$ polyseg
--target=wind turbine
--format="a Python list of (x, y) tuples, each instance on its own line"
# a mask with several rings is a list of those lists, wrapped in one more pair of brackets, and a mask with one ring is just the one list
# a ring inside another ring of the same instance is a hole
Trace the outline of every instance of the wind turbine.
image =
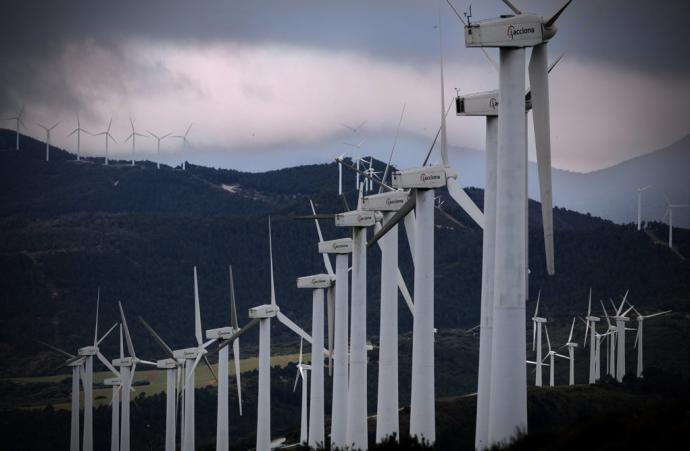
[(647, 185), (647, 186), (639, 188), (637, 188), (637, 230), (641, 232), (642, 212), (641, 214), (642, 202), (642, 192), (643, 192), (651, 187), (651, 185)]
[(80, 161), (80, 142), (81, 132), (87, 133), (88, 134), (92, 134), (80, 126), (80, 118), (78, 112), (77, 114), (77, 128), (75, 128), (72, 132), (67, 135), (67, 137), (69, 137), (76, 133), (77, 135), (77, 161)]
[(547, 326), (544, 326), (547, 338), (548, 352), (544, 359), (549, 358), (550, 373), (549, 384), (552, 388), (554, 386), (555, 366), (555, 357), (561, 357), (559, 358), (569, 359), (569, 357), (565, 356), (554, 351), (551, 347)]
[(16, 125), (15, 129), (16, 133), (16, 150), (19, 150), (19, 139), (20, 135), (19, 131), (20, 125), (26, 128), (26, 126), (22, 120), (22, 117), (24, 113), (24, 108), (23, 104), (20, 110), (20, 111), (17, 115), (12, 117), (6, 118), (6, 120), (12, 120), (16, 121)]
[(132, 131), (125, 140), (124, 143), (131, 139), (132, 141), (132, 148), (131, 165), (134, 167), (135, 163), (136, 137), (142, 137), (146, 138), (149, 136), (144, 134), (136, 132), (133, 121), (130, 116), (130, 122)]
[(60, 122), (58, 121), (51, 127), (47, 127), (39, 123), (37, 124), (46, 131), (46, 161), (49, 161), (50, 149), (50, 143), (51, 131), (58, 126)]
[(611, 317), (616, 321), (617, 348), (616, 355), (617, 359), (616, 364), (616, 379), (621, 383), (626, 373), (626, 364), (625, 359), (626, 351), (625, 347), (626, 329), (627, 331), (626, 323), (631, 319), (626, 316), (633, 307), (632, 306), (623, 313), (623, 308), (626, 302), (628, 293), (627, 290), (619, 307), (615, 312), (615, 316)]
[(690, 204), (672, 204), (666, 195), (664, 194), (665, 199), (667, 204), (667, 208), (662, 221), (668, 216), (669, 220), (669, 231), (668, 238), (669, 248), (673, 248), (673, 208), (690, 208)]
[(85, 358), (74, 355), (47, 343), (40, 341), (36, 341), (54, 351), (67, 357), (68, 359), (63, 365), (72, 368), (71, 404), (70, 441), (70, 451), (80, 451), (79, 429), (80, 403), (80, 372)]
[(125, 357), (121, 346), (120, 358), (112, 361), (113, 365), (120, 368), (120, 381), (122, 390), (121, 403), (122, 401), (121, 416), (122, 416), (120, 438), (118, 451), (130, 451), (130, 391), (133, 391), (132, 384), (137, 364), (142, 364), (152, 366), (157, 366), (156, 362), (149, 361), (138, 358), (135, 351), (124, 312), (120, 301), (118, 301), (121, 322), (121, 326), (124, 330), (128, 354), (128, 357)]
[(105, 139), (105, 165), (109, 165), (109, 140), (111, 140), (116, 143), (118, 143), (117, 142), (114, 137), (110, 134), (110, 131), (112, 123), (112, 117), (109, 121), (107, 128), (104, 132), (97, 133), (93, 136), (96, 136), (103, 135)]
[(591, 309), (592, 291), (590, 287), (589, 294), (587, 315), (585, 318), (586, 328), (584, 338), (583, 346), (587, 346), (587, 341), (588, 331), (591, 335), (590, 344), (590, 353), (589, 376), (589, 384), (593, 384), (599, 378), (597, 374), (598, 356), (598, 346), (595, 346), (595, 337), (597, 334), (596, 329), (596, 325), (600, 318), (591, 314)]
[[(189, 141), (187, 138), (193, 125), (195, 124), (191, 123), (190, 124), (183, 135), (173, 135), (172, 138), (182, 139), (182, 148), (184, 154), (185, 152), (189, 146)], [(183, 155), (183, 160), (182, 169), (186, 171), (186, 161)]]
[[(216, 340), (221, 344), (227, 343), (233, 345), (233, 358), (235, 366), (235, 377), (238, 395), (239, 412), (242, 416), (241, 378), (239, 339), (237, 333), (241, 330), (238, 323), (235, 298), (234, 281), (232, 266), (229, 266), (230, 294), (230, 326), (207, 330), (206, 335), (207, 339)], [(218, 389), (216, 446), (217, 451), (227, 451), (229, 447), (228, 385), (228, 363), (229, 351), (227, 346), (219, 347), (218, 370)]]
[[(355, 164), (357, 169), (356, 174), (356, 187), (357, 191), (359, 189), (360, 181), (360, 173), (359, 173), (361, 157), (356, 157), (354, 162)], [(361, 139), (357, 144), (346, 142), (342, 143), (348, 146), (355, 147), (359, 152), (361, 155), (361, 147), (365, 141), (365, 139)]]
[(532, 317), (533, 327), (533, 345), (532, 350), (535, 351), (535, 338), (536, 340), (536, 356), (535, 360), (536, 364), (536, 371), (535, 386), (542, 387), (542, 379), (541, 362), (543, 361), (542, 356), (542, 325), (547, 322), (546, 318), (540, 317), (538, 316), (538, 312), (540, 301), (540, 292), (539, 290), (534, 316)]
[(523, 13), (507, 0), (503, 0), (515, 14), (466, 25), (465, 30), (466, 47), (496, 47), (500, 48), (499, 87), (500, 91), (497, 172), (495, 279), (494, 296), (502, 302), (494, 305), (488, 446), (509, 441), (519, 432), (527, 432), (527, 419), (524, 315), (527, 272), (526, 264), (527, 236), (526, 232), (527, 176), (526, 122), (524, 104), (525, 68), (525, 47), (533, 47), (529, 70), (541, 197), (547, 268), (549, 274), (554, 274), (550, 144), (547, 43), (556, 33), (555, 22), (572, 0), (568, 0), (549, 18)]
[(325, 443), (324, 404), (324, 371), (323, 356), (319, 351), (324, 348), (324, 303), (325, 291), (331, 288), (334, 277), (328, 274), (319, 274), (297, 278), (297, 287), (303, 289), (312, 289), (312, 353), (311, 366), (312, 378), (310, 396), (308, 446), (314, 448)]
[(561, 347), (568, 347), (568, 359), (570, 360), (569, 377), (569, 385), (574, 385), (574, 374), (575, 350), (578, 346), (578, 344), (572, 341), (573, 334), (575, 322), (575, 316), (573, 319), (568, 339), (566, 343)]
[(296, 389), (297, 385), (300, 379), (302, 381), (301, 398), (301, 410), (300, 433), (300, 444), (306, 444), (308, 439), (308, 405), (307, 403), (308, 395), (307, 391), (308, 387), (308, 371), (311, 370), (311, 366), (302, 363), (302, 350), (303, 340), (301, 337), (300, 342), (300, 347), (299, 362), (297, 365), (297, 372), (293, 389), (293, 393)]
[(634, 345), (637, 349), (637, 363), (636, 376), (639, 378), (643, 378), (643, 328), (644, 320), (664, 315), (673, 312), (670, 310), (664, 311), (651, 314), (647, 315), (641, 315), (633, 306), (633, 310), (636, 312), (638, 325)]
[[(607, 374), (614, 377), (616, 373), (615, 368), (616, 361), (615, 357), (616, 345), (615, 347), (616, 339), (616, 326), (612, 324), (609, 317), (606, 309), (602, 300), (600, 298), (600, 303), (602, 307), (608, 327), (607, 328), (606, 334), (610, 334), (610, 336), (608, 344), (606, 360)], [(613, 306), (614, 313), (616, 310), (615, 306)]]
[(160, 147), (161, 141), (165, 139), (171, 135), (171, 133), (168, 133), (162, 136), (159, 136), (150, 131), (146, 130), (150, 135), (156, 139), (157, 143), (157, 169), (160, 169)]

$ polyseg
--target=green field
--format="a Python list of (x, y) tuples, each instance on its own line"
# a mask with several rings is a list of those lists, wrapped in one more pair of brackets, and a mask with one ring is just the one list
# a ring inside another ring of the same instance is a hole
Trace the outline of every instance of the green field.
[[(157, 369), (144, 369), (150, 367), (139, 365), (135, 374), (133, 397), (142, 394), (149, 396), (165, 391), (166, 385), (165, 371)], [(53, 376), (6, 378), (1, 380), (24, 385), (42, 383), (42, 384), (59, 383), (67, 379), (72, 379), (69, 375), (62, 374)], [(200, 363), (195, 372), (195, 388), (200, 388), (212, 385), (216, 385), (216, 381), (206, 365)], [(111, 400), (112, 390), (109, 386), (108, 388), (94, 388), (94, 405), (97, 406), (110, 404)], [(271, 356), (271, 365), (285, 367), (291, 362), (297, 363), (299, 354), (287, 354)], [(241, 373), (250, 372), (258, 368), (258, 358), (252, 357), (241, 360)], [(94, 372), (94, 383), (95, 387), (102, 385), (104, 379), (113, 377), (112, 373), (106, 371), (102, 372)], [(70, 399), (65, 398), (63, 402), (53, 403), (53, 408), (70, 410)], [(229, 369), (230, 378), (234, 379), (234, 364), (230, 358)], [(22, 408), (42, 408), (46, 405), (31, 404), (22, 406)], [(310, 361), (310, 354), (303, 354), (304, 361)], [(216, 375), (218, 371), (217, 364), (211, 364)]]

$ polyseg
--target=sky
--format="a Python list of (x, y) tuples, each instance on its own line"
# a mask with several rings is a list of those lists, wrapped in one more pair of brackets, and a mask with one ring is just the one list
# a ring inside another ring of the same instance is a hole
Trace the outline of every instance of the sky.
[[(60, 121), (51, 141), (74, 151), (76, 140), (66, 135), (76, 127), (77, 112), (85, 129), (100, 133), (113, 118), (111, 154), (125, 159), (130, 153), (130, 117), (139, 132), (180, 135), (193, 123), (188, 137), (192, 148), (183, 149), (181, 138), (162, 141), (161, 161), (177, 165), (181, 159), (214, 166), (256, 171), (331, 160), (345, 151), (351, 156), (372, 155), (385, 161), (392, 146), (403, 107), (404, 111), (394, 162), (401, 167), (419, 165), (440, 123), (439, 4), (436, 0), (330, 1), (326, 0), (256, 1), (121, 0), (116, 2), (77, 0), (5, 0), (0, 31), (0, 116), (13, 116), (25, 105), (24, 133), (43, 139), (45, 135), (37, 123), (50, 126)], [(690, 133), (690, 2), (683, 0), (575, 0), (557, 21), (558, 32), (549, 44), (550, 59), (566, 54), (550, 76), (551, 125), (553, 167), (582, 172), (600, 169), (669, 145)], [(499, 75), (479, 49), (465, 49), (462, 24), (445, 1), (439, 2), (442, 25), (446, 103), (456, 94), (496, 89)], [(484, 121), (479, 118), (462, 118), (451, 115), (448, 120), (449, 145), (454, 149), (483, 149)], [(472, 21), (510, 12), (499, 0), (486, 0), (472, 5)], [(559, 0), (514, 0), (522, 10), (549, 16), (561, 6)], [(103, 136), (82, 138), (83, 153), (103, 156)], [(138, 156), (156, 159), (154, 139), (138, 139)], [(460, 13), (467, 11), (469, 1), (455, 0), (453, 4)], [(343, 125), (355, 127), (366, 121), (355, 133)], [(499, 53), (492, 48), (489, 54), (496, 60)], [(0, 126), (13, 127), (10, 120)]]

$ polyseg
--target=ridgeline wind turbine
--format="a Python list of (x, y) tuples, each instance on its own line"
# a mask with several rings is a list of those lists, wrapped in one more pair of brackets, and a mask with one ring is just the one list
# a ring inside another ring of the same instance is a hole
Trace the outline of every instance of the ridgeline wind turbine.
[(116, 143), (118, 142), (115, 139), (110, 133), (112, 122), (112, 118), (111, 118), (105, 131), (97, 133), (93, 136), (98, 136), (103, 135), (105, 140), (105, 165), (109, 165), (109, 141), (111, 140)]
[(183, 170), (186, 170), (186, 161), (184, 155), (186, 155), (186, 151), (190, 145), (188, 138), (187, 138), (193, 125), (195, 124), (191, 123), (188, 127), (183, 135), (174, 135), (170, 137), (180, 139), (182, 140), (182, 142), (183, 160), (182, 167)]
[(546, 318), (540, 317), (538, 316), (538, 312), (540, 301), (540, 292), (539, 290), (534, 316), (532, 317), (533, 327), (533, 339), (532, 350), (534, 351), (536, 345), (536, 356), (535, 360), (536, 364), (536, 369), (535, 386), (542, 387), (542, 377), (541, 362), (543, 361), (542, 356), (542, 325), (547, 322)]
[(293, 392), (296, 390), (297, 384), (300, 380), (302, 381), (301, 398), (301, 409), (300, 432), (300, 437), (299, 444), (306, 445), (308, 438), (308, 403), (307, 405), (308, 397), (308, 371), (311, 370), (311, 366), (302, 363), (303, 338), (300, 338), (300, 348), (299, 361), (297, 365), (297, 370)]
[(669, 220), (668, 226), (669, 224), (668, 242), (669, 248), (673, 248), (673, 208), (690, 208), (690, 204), (672, 204), (666, 195), (664, 194), (665, 199), (667, 204), (667, 208), (662, 221), (668, 216)]
[(644, 369), (643, 364), (643, 328), (644, 320), (664, 315), (673, 312), (670, 310), (664, 311), (651, 314), (647, 315), (641, 315), (633, 306), (633, 310), (636, 312), (638, 325), (634, 345), (637, 349), (637, 363), (636, 376), (639, 378), (643, 378), (643, 373)]
[[(356, 190), (358, 190), (360, 185), (360, 173), (359, 173), (361, 157), (356, 157), (354, 162), (356, 166), (357, 169), (356, 174)], [(346, 142), (342, 143), (345, 145), (356, 148), (359, 152), (361, 156), (361, 147), (365, 141), (365, 139), (361, 139), (357, 144)]]
[(515, 14), (475, 23), (468, 23), (464, 30), (466, 47), (498, 47), (500, 54), (499, 79), (499, 109), (497, 173), (495, 278), (494, 297), (502, 302), (494, 305), (491, 369), (488, 446), (511, 441), (518, 432), (527, 433), (527, 410), (524, 315), (527, 273), (526, 263), (527, 237), (526, 229), (527, 177), (526, 121), (524, 99), (525, 73), (525, 47), (533, 47), (529, 70), (540, 188), (547, 269), (549, 275), (554, 273), (550, 143), (548, 70), (547, 43), (556, 33), (555, 22), (572, 0), (568, 0), (549, 18), (520, 12), (509, 0), (503, 0)]
[(574, 385), (574, 367), (575, 357), (574, 353), (576, 348), (579, 347), (577, 343), (572, 341), (573, 334), (574, 330), (575, 320), (575, 316), (573, 318), (569, 335), (567, 342), (561, 347), (568, 347), (568, 353), (569, 353), (568, 357), (570, 361), (569, 374), (569, 385)]
[(595, 348), (596, 325), (600, 318), (591, 314), (592, 291), (590, 287), (589, 295), (587, 315), (585, 318), (586, 329), (585, 330), (583, 346), (586, 347), (587, 343), (588, 331), (591, 335), (590, 344), (590, 353), (589, 376), (589, 384), (595, 383), (598, 379), (597, 368), (599, 364), (598, 357), (598, 346)]
[(641, 214), (642, 202), (642, 194), (643, 192), (651, 187), (651, 185), (647, 185), (647, 186), (639, 188), (636, 189), (637, 193), (637, 230), (641, 232), (642, 212)]
[(308, 443), (309, 447), (316, 448), (321, 444), (325, 444), (324, 385), (324, 365), (321, 351), (324, 347), (324, 306), (325, 290), (331, 290), (334, 276), (327, 274), (319, 274), (297, 278), (297, 288), (312, 290), (312, 350), (311, 367), (312, 377), (310, 397)]
[[(229, 265), (230, 295), (230, 326), (207, 330), (206, 335), (207, 339), (216, 340), (221, 345), (227, 343), (233, 345), (233, 357), (235, 368), (235, 378), (238, 394), (239, 414), (242, 415), (241, 377), (240, 358), (240, 345), (238, 332), (241, 330), (238, 323), (235, 296), (233, 269)], [(216, 451), (227, 451), (229, 447), (228, 380), (228, 361), (229, 353), (228, 346), (219, 347), (218, 372), (217, 426), (216, 439)]]
[(49, 161), (50, 151), (50, 145), (51, 131), (55, 128), (61, 123), (58, 120), (52, 127), (48, 127), (38, 123), (39, 126), (45, 130), (46, 134), (46, 161)]
[(554, 351), (551, 347), (547, 326), (544, 326), (545, 331), (547, 339), (548, 351), (547, 355), (543, 359), (549, 358), (550, 373), (549, 384), (552, 388), (555, 384), (554, 382), (555, 376), (555, 357), (561, 357), (559, 358), (569, 359), (569, 357), (565, 356)]
[(24, 107), (23, 104), (19, 112), (16, 116), (6, 118), (6, 120), (12, 120), (16, 121), (15, 131), (16, 133), (16, 150), (19, 150), (19, 142), (20, 134), (19, 132), (20, 126), (24, 127), (25, 129), (27, 128), (23, 121), (22, 122), (22, 117), (24, 114)]
[(125, 144), (130, 139), (132, 140), (132, 144), (131, 165), (134, 166), (135, 164), (136, 139), (136, 137), (141, 137), (146, 138), (149, 136), (136, 131), (133, 121), (130, 116), (131, 133), (124, 141)]
[(76, 133), (77, 135), (77, 161), (80, 161), (81, 156), (80, 149), (81, 136), (81, 132), (83, 132), (87, 134), (91, 134), (91, 133), (81, 127), (79, 114), (77, 112), (77, 128), (76, 128), (66, 136), (69, 137)]
[(157, 164), (157, 169), (160, 169), (160, 149), (161, 141), (165, 139), (171, 135), (171, 133), (168, 133), (164, 135), (160, 136), (157, 135), (152, 132), (147, 130), (147, 134), (148, 132), (152, 137), (156, 139), (157, 143), (157, 159), (156, 166)]
[(141, 364), (148, 365), (153, 367), (157, 366), (156, 362), (139, 359), (136, 355), (132, 340), (122, 306), (119, 300), (118, 304), (121, 320), (121, 326), (124, 330), (128, 354), (128, 357), (124, 357), (122, 346), (121, 349), (120, 358), (112, 361), (113, 365), (120, 368), (120, 382), (122, 390), (121, 402), (122, 402), (121, 414), (122, 418), (120, 427), (121, 429), (118, 451), (130, 451), (130, 391), (133, 391), (132, 384), (137, 364)]

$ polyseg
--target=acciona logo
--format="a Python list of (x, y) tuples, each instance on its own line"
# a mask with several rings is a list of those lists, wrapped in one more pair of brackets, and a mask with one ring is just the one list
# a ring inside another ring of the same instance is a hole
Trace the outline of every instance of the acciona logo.
[(492, 110), (496, 110), (496, 109), (498, 106), (498, 101), (496, 98), (492, 97), (489, 102), (489, 105)]
[(310, 281), (314, 284), (321, 284), (329, 282), (325, 279), (319, 278), (312, 278), (312, 281)]
[(507, 35), (510, 39), (514, 39), (515, 36), (518, 35), (530, 34), (535, 32), (535, 28), (533, 27), (526, 27), (516, 28), (515, 26), (511, 25), (510, 25), (507, 30)]
[(420, 179), (422, 182), (426, 182), (430, 181), (439, 180), (442, 178), (439, 174), (429, 174), (423, 173), (421, 174), (420, 175)]
[(403, 202), (403, 199), (392, 199), (388, 198), (390, 199), (386, 199), (386, 205), (389, 206), (400, 204), (404, 203)]
[(367, 221), (372, 219), (372, 216), (370, 215), (358, 215), (358, 221)]
[(337, 244), (333, 244), (332, 248), (335, 250), (340, 249), (347, 249), (349, 246), (349, 244), (339, 244), (335, 243)]

